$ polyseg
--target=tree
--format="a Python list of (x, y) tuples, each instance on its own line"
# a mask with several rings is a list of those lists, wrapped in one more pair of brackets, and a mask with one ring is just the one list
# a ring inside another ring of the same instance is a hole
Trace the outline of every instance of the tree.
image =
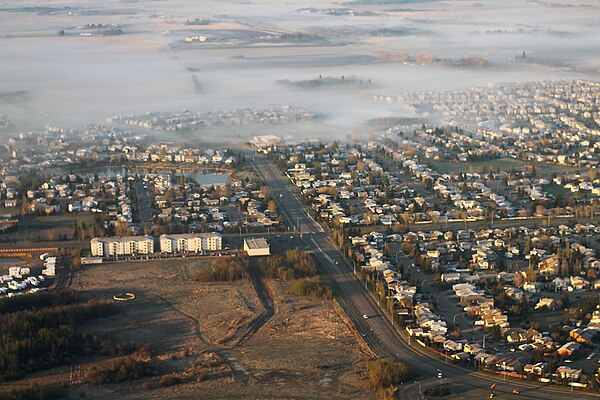
[(118, 236), (127, 236), (131, 234), (131, 230), (129, 227), (128, 223), (124, 221), (118, 221), (114, 223), (115, 235)]
[(27, 198), (28, 197), (23, 196), (21, 202), (20, 216), (28, 215), (31, 210), (31, 205)]
[(491, 332), (491, 338), (497, 340), (501, 339), (502, 335), (501, 334), (501, 330), (499, 325), (494, 325)]
[(561, 296), (561, 302), (563, 303), (563, 307), (566, 308), (568, 308), (570, 305), (569, 295), (567, 292), (563, 292)]
[(536, 269), (534, 265), (530, 265), (528, 268), (526, 274), (528, 283), (529, 282), (536, 282), (537, 278), (537, 273)]
[(514, 276), (514, 285), (519, 288), (522, 288), (525, 283), (525, 278), (521, 272), (519, 271), (517, 271)]
[(271, 200), (268, 201), (268, 211), (272, 213), (276, 213), (278, 208), (277, 209), (277, 205), (275, 201), (271, 199)]

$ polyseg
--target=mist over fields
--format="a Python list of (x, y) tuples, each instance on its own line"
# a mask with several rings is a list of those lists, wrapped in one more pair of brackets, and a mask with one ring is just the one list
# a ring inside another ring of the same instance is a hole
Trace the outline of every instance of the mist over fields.
[[(550, 79), (600, 80), (600, 2), (596, 0), (512, 1), (355, 1), (351, 3), (304, 0), (285, 1), (201, 1), (183, 0), (151, 1), (117, 0), (46, 1), (9, 0), (0, 2), (0, 113), (10, 120), (14, 131), (38, 129), (46, 125), (77, 128), (89, 123), (105, 123), (107, 117), (159, 111), (191, 110), (201, 112), (287, 105), (305, 108), (320, 115), (318, 122), (309, 126), (310, 135), (365, 133), (370, 129), (363, 124), (368, 119), (389, 116), (405, 116), (396, 105), (373, 101), (374, 95), (393, 95), (404, 91), (445, 90), (488, 85), (496, 82), (531, 81)], [(306, 136), (301, 124), (280, 128), (286, 134)], [(332, 78), (328, 83), (316, 82), (320, 77)], [(526, 51), (526, 61), (514, 58)], [(106, 25), (118, 26), (107, 33)], [(245, 127), (236, 128), (244, 134)]]

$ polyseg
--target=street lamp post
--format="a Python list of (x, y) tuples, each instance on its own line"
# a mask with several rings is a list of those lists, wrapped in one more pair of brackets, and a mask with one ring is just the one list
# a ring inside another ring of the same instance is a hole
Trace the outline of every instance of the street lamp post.
[(571, 379), (571, 386), (570, 384), (571, 388), (570, 387), (571, 391), (572, 393), (573, 391), (573, 384), (574, 378), (572, 374)]
[(484, 334), (483, 339), (483, 349), (485, 349), (486, 339), (487, 336), (491, 335), (491, 333), (487, 333), (489, 334)]
[(395, 254), (395, 258), (396, 264), (397, 265), (399, 264), (398, 260), (398, 256), (401, 252), (402, 254), (402, 250), (398, 250)]
[(422, 389), (421, 382), (419, 381), (415, 381), (415, 383), (417, 383), (419, 387), (419, 398), (421, 398), (422, 394)]
[(460, 314), (456, 313), (453, 317), (453, 324), (455, 328), (456, 326), (456, 317)]

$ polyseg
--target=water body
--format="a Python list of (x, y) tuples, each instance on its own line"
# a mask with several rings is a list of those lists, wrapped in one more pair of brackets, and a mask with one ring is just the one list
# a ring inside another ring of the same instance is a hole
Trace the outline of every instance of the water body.
[[(150, 174), (168, 174), (180, 176), (182, 172), (169, 170), (159, 170), (161, 169), (154, 170), (142, 168), (135, 168), (131, 169), (108, 167), (95, 172), (100, 176), (106, 176), (110, 178), (114, 178), (119, 175), (124, 176), (130, 176)], [(197, 172), (184, 172), (183, 175), (194, 180), (202, 186), (209, 185), (221, 186), (227, 184), (230, 174), (223, 172), (217, 172), (199, 171)], [(93, 174), (89, 174), (86, 176), (93, 176)]]
[(193, 173), (193, 178), (201, 185), (209, 185), (222, 186), (226, 184), (228, 180), (230, 175), (226, 173), (205, 173), (199, 172), (194, 174)]

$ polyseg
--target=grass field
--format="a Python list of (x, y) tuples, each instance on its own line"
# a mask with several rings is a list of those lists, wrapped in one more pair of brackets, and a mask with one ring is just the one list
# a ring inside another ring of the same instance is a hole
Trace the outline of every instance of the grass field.
[(562, 326), (561, 321), (568, 320), (569, 316), (568, 312), (561, 310), (556, 310), (558, 311), (544, 312), (542, 313), (538, 312), (530, 314), (530, 320), (540, 323), (543, 330), (547, 329), (551, 326)]
[(498, 169), (509, 172), (513, 169), (520, 171), (524, 170), (526, 166), (535, 165), (537, 176), (547, 178), (551, 177), (555, 173), (559, 174), (572, 173), (582, 169), (564, 166), (533, 162), (528, 162), (521, 160), (509, 158), (503, 158), (486, 161), (462, 163), (457, 163), (434, 161), (429, 161), (428, 164), (440, 173), (467, 172), (481, 173), (485, 170), (489, 171), (490, 169), (494, 171)]

